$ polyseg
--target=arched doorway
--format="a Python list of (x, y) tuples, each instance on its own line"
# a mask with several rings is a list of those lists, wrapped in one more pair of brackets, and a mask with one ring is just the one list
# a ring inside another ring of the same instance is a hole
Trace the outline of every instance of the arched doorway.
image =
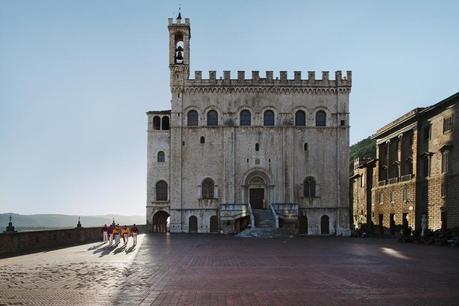
[(323, 215), (321, 218), (321, 234), (324, 235), (328, 235), (329, 233), (329, 217), (327, 215)]
[[(264, 168), (259, 167), (255, 167), (246, 172), (242, 179), (241, 183), (242, 191), (242, 198), (245, 203), (250, 203), (252, 209), (268, 209), (270, 201), (272, 197), (271, 193), (274, 186), (270, 184), (272, 180)], [(257, 160), (254, 161), (257, 163)]]
[(195, 216), (190, 216), (189, 219), (188, 223), (189, 225), (189, 232), (192, 233), (196, 233), (198, 230), (197, 221), (197, 217)]
[(308, 223), (307, 216), (303, 215), (300, 215), (298, 218), (298, 233), (301, 234), (308, 234)]
[(251, 205), (252, 209), (265, 209), (267, 208), (266, 201), (266, 183), (264, 179), (260, 176), (253, 176), (249, 181), (249, 202)]
[(153, 217), (153, 232), (161, 233), (165, 233), (168, 232), (169, 215), (167, 212), (163, 211), (158, 211), (160, 212), (155, 213)]
[(213, 233), (218, 233), (218, 219), (216, 215), (214, 215), (210, 217), (210, 232)]

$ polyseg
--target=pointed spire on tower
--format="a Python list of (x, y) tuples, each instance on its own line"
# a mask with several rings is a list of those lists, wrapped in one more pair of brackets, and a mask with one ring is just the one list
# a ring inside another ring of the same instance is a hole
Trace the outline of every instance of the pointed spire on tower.
[(181, 14), (181, 8), (179, 5), (179, 13), (177, 17), (177, 20), (181, 20), (182, 19)]

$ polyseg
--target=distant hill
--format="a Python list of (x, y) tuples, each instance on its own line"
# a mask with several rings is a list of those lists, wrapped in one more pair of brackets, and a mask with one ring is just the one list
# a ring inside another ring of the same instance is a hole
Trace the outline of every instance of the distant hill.
[(371, 137), (368, 137), (351, 146), (350, 149), (350, 172), (352, 172), (353, 167), (353, 163), (356, 158), (375, 158), (376, 156), (376, 144), (375, 140), (371, 139)]
[(3, 232), (8, 224), (10, 215), (12, 218), (13, 224), (17, 230), (32, 230), (52, 228), (74, 228), (78, 221), (79, 216), (83, 227), (103, 226), (105, 224), (111, 224), (114, 217), (116, 223), (123, 224), (145, 224), (145, 216), (132, 216), (110, 215), (82, 216), (57, 214), (44, 214), (24, 215), (12, 213), (0, 213), (0, 233)]

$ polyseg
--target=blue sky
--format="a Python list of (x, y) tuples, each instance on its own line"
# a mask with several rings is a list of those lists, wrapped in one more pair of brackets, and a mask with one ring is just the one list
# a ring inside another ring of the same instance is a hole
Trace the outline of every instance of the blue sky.
[(318, 71), (353, 70), (353, 89), (351, 95), (351, 144), (369, 135), (379, 127), (415, 107), (429, 105), (459, 91), (459, 25), (457, 1), (208, 1), (125, 1), (1, 0), (0, 9), (0, 212), (99, 214), (103, 213), (144, 214), (146, 181), (146, 110), (170, 109), (167, 18), (176, 16), (180, 3), (183, 16), (191, 19), (192, 32), (191, 49), (191, 69), (207, 71), (238, 70), (285, 70)]

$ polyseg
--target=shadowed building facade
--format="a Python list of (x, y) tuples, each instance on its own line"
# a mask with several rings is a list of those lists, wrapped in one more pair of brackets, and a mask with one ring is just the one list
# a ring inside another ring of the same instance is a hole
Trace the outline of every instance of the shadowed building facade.
[(201, 71), (194, 71), (194, 78), (190, 78), (190, 22), (187, 17), (183, 23), (180, 14), (176, 20), (169, 18), (169, 55), (171, 102), (171, 110), (148, 112), (147, 222), (154, 231), (189, 232), (215, 232), (232, 233), (241, 231), (249, 224), (252, 210), (267, 210), (277, 214), (281, 225), (289, 223), (298, 231), (309, 234), (349, 234), (348, 163), (349, 131), (349, 95), (351, 88), (351, 71), (343, 76), (340, 70), (336, 72), (334, 79), (329, 78), (329, 72), (322, 72), (322, 79), (315, 79), (315, 72), (308, 72), (308, 77), (303, 79), (300, 71), (295, 71), (292, 80), (284, 70), (277, 77), (269, 70), (264, 77), (257, 71), (252, 71), (249, 79), (244, 71), (238, 71), (235, 79), (229, 71), (224, 71), (222, 77), (217, 77), (216, 71), (209, 71), (209, 77), (204, 79)]
[(376, 140), (376, 164), (363, 164), (354, 168), (354, 175), (350, 180), (354, 182), (353, 195), (354, 219), (359, 220), (367, 219), (367, 212), (362, 216), (363, 209), (359, 209), (360, 195), (368, 192), (368, 187), (357, 178), (366, 173), (373, 173), (374, 177), (371, 185), (372, 199), (369, 199), (373, 224), (382, 226), (393, 231), (396, 226), (409, 227), (416, 229), (421, 229), (421, 221), (424, 215), (427, 222), (426, 227), (432, 230), (451, 228), (459, 225), (459, 157), (457, 151), (459, 139), (457, 132), (459, 127), (457, 122), (459, 93), (457, 93), (431, 106), (423, 108), (416, 108), (378, 130), (372, 138)]

